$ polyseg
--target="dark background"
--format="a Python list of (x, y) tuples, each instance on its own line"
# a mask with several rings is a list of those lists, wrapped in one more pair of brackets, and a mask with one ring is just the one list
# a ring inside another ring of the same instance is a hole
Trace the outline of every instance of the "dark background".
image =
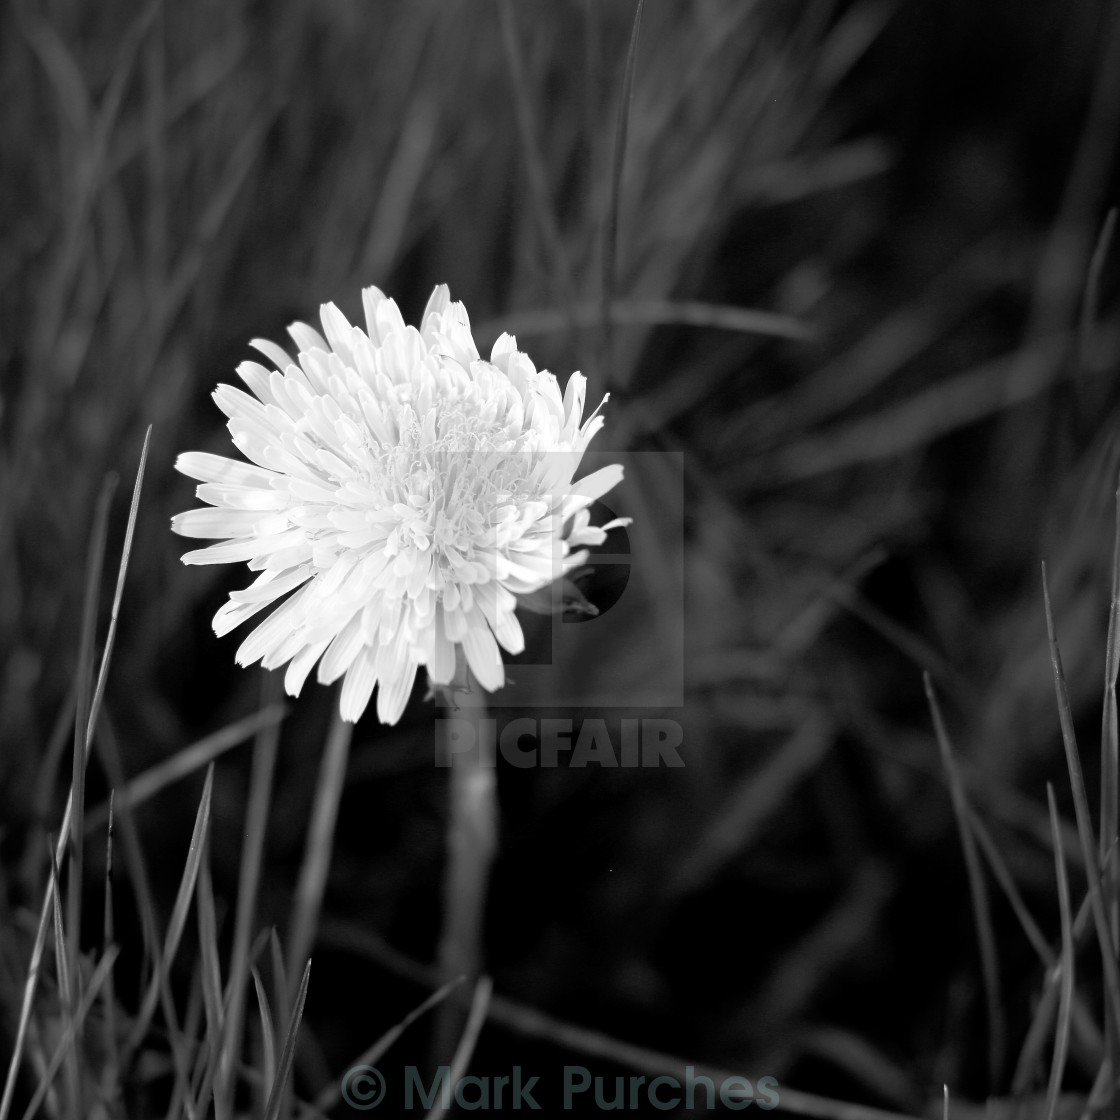
[[(167, 518), (193, 504), (192, 485), (171, 469), (181, 450), (231, 451), (210, 391), (265, 339), (330, 299), (359, 322), (361, 286), (380, 285), (414, 323), (435, 282), (466, 302), (482, 351), (509, 329), (541, 368), (588, 373), (591, 404), (612, 391), (597, 449), (685, 454), (684, 522), (657, 497), (657, 472), (631, 472), (631, 594), (658, 612), (657, 570), (684, 578), (686, 706), (673, 714), (684, 726), (683, 770), (500, 770), (502, 829), (485, 946), (497, 993), (622, 1040), (812, 1091), (917, 1113), (939, 1097), (943, 1081), (970, 1098), (1006, 1092), (1043, 973), (1003, 897), (992, 887), (1010, 1057), (990, 1084), (976, 937), (959, 843), (922, 689), (922, 670), (933, 676), (975, 801), (1039, 924), (1056, 936), (1057, 906), (1045, 804), (1047, 778), (1070, 812), (1041, 612), (1040, 560), (1049, 561), (1055, 613), (1092, 785), (1108, 605), (1117, 433), (1115, 258), (1103, 260), (1095, 326), (1081, 330), (1092, 253), (1115, 195), (1120, 113), (1120, 12), (1106, 2), (647, 3), (641, 31), (619, 212), (616, 293), (620, 301), (695, 301), (776, 311), (809, 327), (807, 340), (677, 322), (616, 325), (608, 360), (595, 327), (612, 150), (632, 3), (497, 4), (484, 0), (7, 4), (0, 15), (0, 878), (12, 916), (30, 903), (69, 782), (69, 732), (53, 733), (73, 684), (92, 511), (107, 471), (117, 471), (101, 632), (145, 427), (155, 429), (102, 725), (134, 775), (259, 705), (261, 672), (234, 667), (235, 636), (216, 641), (209, 619), (246, 572), (181, 566)], [(377, 946), (428, 964), (438, 935), (447, 774), (432, 767), (433, 715), (420, 684), (399, 726), (357, 725), (296, 1084), (311, 1095), (425, 994)], [(264, 876), (261, 922), (284, 928), (333, 694), (312, 682), (286, 718)], [(157, 895), (170, 906), (202, 782), (195, 772), (138, 814)], [(212, 875), (227, 910), (236, 881), (249, 763), (245, 746), (224, 755), (216, 774)], [(497, 1024), (483, 1034), (479, 1071), (550, 1071), (595, 1061)], [(555, 672), (632, 678), (649, 649), (608, 612), (587, 627), (589, 650)], [(139, 937), (122, 887), (117, 924), (126, 950)], [(14, 973), (27, 951), (13, 916), (5, 956)], [(1074, 1050), (1069, 1083), (1085, 1085), (1094, 1059)], [(424, 1057), (423, 1033), (392, 1052), (397, 1063)], [(90, 802), (109, 786), (95, 759)], [(1092, 963), (1081, 976), (1094, 1006)]]

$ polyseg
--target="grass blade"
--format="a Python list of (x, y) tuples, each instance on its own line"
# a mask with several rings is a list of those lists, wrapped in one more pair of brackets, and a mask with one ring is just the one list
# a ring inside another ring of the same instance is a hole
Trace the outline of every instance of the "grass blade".
[[(216, 1072), (223, 1048), (227, 1021), (223, 1001), (218, 945), (217, 918), (207, 852), (200, 862), (196, 894), (200, 957), (199, 972), (206, 1024), (206, 1047), (208, 1052), (202, 1084), (208, 1094)], [(225, 1120), (230, 1115), (219, 1102), (215, 1102), (215, 1120)], [(206, 1102), (200, 1096), (199, 1105), (204, 1108)]]
[(191, 1083), (191, 1068), (193, 1064), (194, 1048), (185, 1040), (197, 1038), (203, 1014), (203, 998), (201, 984), (192, 984), (183, 1025), (179, 1028), (175, 1009), (168, 984), (165, 979), (160, 988), (165, 1017), (167, 1021), (170, 1048), (174, 1067), (174, 1080), (170, 1102), (165, 1116), (167, 1120), (193, 1120), (200, 1115)]
[(692, 845), (689, 854), (680, 860), (665, 889), (668, 898), (679, 898), (708, 884), (765, 830), (772, 816), (780, 814), (790, 795), (814, 771), (832, 743), (833, 728), (826, 716), (808, 712), (806, 718), (766, 762), (734, 785), (728, 792), (724, 803)]
[[(795, 316), (748, 307), (691, 300), (619, 299), (610, 304), (609, 313), (612, 326), (642, 327), (679, 326), (801, 341), (810, 341), (816, 336), (813, 326)], [(601, 323), (602, 307), (591, 303), (577, 303), (570, 315), (550, 308), (515, 311), (503, 316), (501, 322), (487, 321), (476, 328), (479, 338), (495, 337), (503, 331), (522, 337), (546, 336), (570, 329), (572, 315), (578, 327), (586, 327)]]
[(1013, 1096), (1026, 1095), (1035, 1087), (1048, 1040), (1052, 1029), (1060, 996), (1062, 974), (1060, 965), (1055, 964), (1047, 973), (1041, 997), (1033, 1011), (1030, 1025), (1020, 1051), (1011, 1082), (1011, 1092)]
[(1118, 210), (1114, 206), (1108, 212), (1090, 261), (1080, 323), (1080, 357), (1083, 370), (1091, 368), (1090, 353), (1099, 307), (1100, 281), (1103, 270), (1114, 236)]
[[(1026, 1095), (1035, 1084), (1037, 1068), (1049, 1034), (1050, 1024), (1055, 1014), (1060, 997), (1062, 970), (1060, 962), (1048, 949), (1050, 959), (1044, 987), (1020, 1053), (1012, 1084), (1012, 1095)], [(1079, 998), (1075, 988), (1074, 993), (1072, 1028), (1085, 1051), (1098, 1055), (1104, 1053), (1105, 1041), (1090, 1013)], [(1081, 950), (1089, 932), (1091, 912), (1091, 896), (1087, 892), (1078, 908), (1071, 927), (1075, 954)], [(1063, 840), (1063, 859), (1069, 838), (1065, 836)], [(1059, 832), (1065, 832), (1059, 820)]]
[(91, 976), (90, 982), (77, 1007), (73, 1019), (68, 1022), (49, 1063), (43, 1073), (34, 1094), (23, 1115), (23, 1120), (29, 1120), (36, 1115), (62, 1062), (75, 1051), (76, 1035), (98, 995), (108, 981), (118, 953), (118, 947), (114, 946), (105, 953)]
[(1112, 1097), (1113, 1091), (1113, 1081), (1111, 1060), (1107, 1058), (1102, 1064), (1095, 1079), (1082, 1114), (1082, 1120), (1096, 1120), (1097, 1117), (1107, 1115), (1105, 1109)]
[[(114, 792), (112, 800), (114, 820), (119, 816), (119, 828), (124, 857), (129, 879), (136, 898), (144, 944), (145, 966), (149, 968), (158, 956), (159, 937), (156, 905), (152, 892), (149, 872), (138, 825), (128, 804), (122, 802), (117, 791), (125, 785), (125, 781), (116, 732), (107, 709), (99, 722), (99, 730), (95, 742), (102, 767)], [(90, 818), (87, 814), (87, 831)]]
[(1074, 952), (1069, 891), (1055, 799), (1052, 786), (1048, 783), (1047, 792), (1054, 842), (1054, 852), (1061, 925), (1061, 991), (1047, 1101), (1046, 1120), (1053, 1120), (1064, 1073), (1069, 1044), (1074, 985)]
[[(339, 806), (345, 782), (353, 725), (342, 719), (339, 707), (335, 702), (321, 766), (295, 899), (287, 961), (287, 970), (290, 978), (294, 979), (299, 962), (308, 959), (314, 940), (327, 879)], [(293, 993), (288, 994), (289, 1005)]]
[[(80, 988), (80, 960), (72, 965), (70, 958), (70, 948), (65, 930), (60, 897), (60, 870), (51, 844), (50, 847), (52, 894), (52, 912), (54, 936), (54, 947), (58, 988), (58, 1016), (66, 1034), (77, 1034), (77, 992)], [(81, 1070), (79, 1063), (80, 1038), (76, 1038), (76, 1044), (66, 1048), (63, 1054), (66, 1070), (67, 1096), (70, 1108), (76, 1116), (82, 1114)]]
[[(102, 1083), (108, 1093), (114, 1095), (118, 1092), (120, 1061), (116, 1017), (116, 1001), (113, 974), (110, 969), (102, 989), (103, 997), (102, 1001), (104, 1028), (102, 1034), (102, 1042), (105, 1059)], [(111, 793), (106, 841), (106, 859), (102, 950), (106, 955), (114, 946), (115, 936), (112, 881), (113, 871), (113, 803)]]
[[(1080, 843), (1087, 874), (1089, 898), (1100, 947), (1105, 980), (1105, 1003), (1110, 1038), (1115, 1049), (1120, 1034), (1120, 973), (1118, 969), (1116, 952), (1109, 927), (1101, 885), (1099, 866), (1095, 853), (1096, 846), (1086, 790), (1078, 751), (1071, 707), (1056, 637), (1045, 562), (1042, 564), (1042, 574), (1045, 616), (1063, 741), (1072, 790)], [(1109, 1055), (1115, 1067), (1116, 1053)]]
[[(146, 437), (130, 511), (125, 543), (119, 568), (111, 622), (92, 699), (88, 699), (88, 682), (91, 678), (93, 622), (88, 621), (95, 613), (95, 604), (90, 607), (90, 600), (100, 582), (100, 569), (108, 511), (108, 495), (111, 491), (108, 479), (99, 502), (91, 542), (91, 571), (87, 586), (75, 697), (75, 734), (74, 767), (76, 782), (72, 784), (55, 848), (55, 860), (60, 862), (69, 844), (71, 833), (80, 838), (83, 829), (73, 827), (76, 801), (79, 816), (83, 810), (85, 760), (88, 756), (92, 740), (92, 731), (101, 703), (116, 630), (115, 623), (122, 596), (148, 445)], [(50, 892), (49, 888), (42, 906), (16, 1033), (16, 1041), (10, 1061), (0, 1102), (0, 1120), (8, 1120), (30, 1014), (38, 981), (50, 912)], [(78, 863), (71, 863), (71, 877), (80, 891), (81, 867), (81, 844), (75, 843), (72, 850), (78, 855)], [(81, 927), (75, 924), (72, 928), (76, 949)], [(70, 904), (80, 913), (79, 899)], [(92, 570), (95, 555), (97, 568), (96, 580)], [(78, 765), (79, 741), (82, 764)]]
[(534, 213), (548, 254), (560, 301), (565, 307), (567, 324), (573, 335), (576, 331), (575, 296), (571, 267), (561, 234), (549, 185), (548, 169), (538, 140), (539, 130), (534, 119), (532, 100), (519, 46), (512, 0), (502, 0), (498, 8), (504, 52), (513, 91), (513, 103)]
[[(228, 1007), (227, 1025), (215, 1094), (215, 1110), (230, 1111), (234, 1086), (234, 1072), (240, 1052), (252, 929), (261, 870), (279, 738), (278, 722), (270, 722), (258, 728), (255, 741), (245, 831), (245, 841), (241, 855), (235, 921), (226, 999)], [(262, 711), (268, 711), (279, 697), (281, 682), (279, 674), (265, 672), (262, 676)]]
[(261, 1024), (264, 1069), (263, 1074), (264, 1084), (270, 1085), (274, 1084), (276, 1073), (276, 1032), (271, 1008), (264, 985), (256, 968), (252, 966), (251, 973), (255, 987)]
[(74, 729), (71, 794), (72, 820), (69, 836), (70, 859), (66, 904), (70, 973), (77, 976), (81, 939), (81, 906), (84, 864), (83, 831), (82, 826), (85, 803), (85, 777), (89, 743), (88, 724), (94, 675), (94, 648), (101, 580), (107, 539), (109, 510), (117, 479), (112, 473), (106, 479), (99, 494), (91, 534), (87, 562), (79, 654), (76, 672), (76, 707)]
[(297, 1033), (303, 1012), (308, 988), (311, 963), (309, 958), (303, 970), (301, 981), (295, 996), (294, 1006), (289, 1021), (276, 1076), (271, 1089), (263, 1120), (277, 1120), (294, 1056)]
[(926, 671), (923, 681), (942, 761), (949, 784), (952, 805), (965, 861), (980, 953), (989, 1030), (988, 1074), (990, 1091), (994, 1091), (1002, 1072), (1006, 1046), (1004, 1030), (998, 959), (987, 888), (970, 823), (969, 807), (962, 779), (955, 759), (930, 675)]
[(117, 630), (119, 614), (132, 546), (146, 464), (149, 451), (152, 428), (150, 424), (146, 432), (132, 495), (121, 558), (119, 565), (110, 618), (93, 698), (89, 708), (87, 729), (87, 755), (89, 750), (88, 742), (92, 737), (102, 702)]
[(968, 804), (968, 824), (971, 832), (984, 855), (993, 876), (1003, 892), (1025, 934), (1044, 966), (1051, 967), (1055, 962), (1055, 957), (1041, 930), (1027, 908), (1020, 892), (1007, 866), (980, 816)]
[[(488, 1014), (493, 985), (491, 978), (483, 975), (477, 980), (470, 1010), (463, 1033), (453, 1058), (448, 1076), (448, 1084), (453, 1092), (458, 1082), (465, 1072), (473, 1055), (479, 1036)], [(436, 1120), (447, 1113), (441, 1101), (427, 1113), (426, 1120)]]
[(644, 0), (637, 1), (627, 54), (617, 117), (606, 213), (603, 224), (602, 241), (602, 269), (600, 303), (600, 374), (610, 385), (616, 381), (612, 376), (612, 330), (611, 309), (615, 294), (617, 249), (622, 177), (624, 167), (638, 45)]
[[(1114, 861), (1106, 867), (1107, 854), (1115, 847), (1120, 829), (1120, 762), (1117, 757), (1120, 740), (1120, 724), (1117, 705), (1117, 681), (1120, 670), (1120, 487), (1117, 487), (1116, 497), (1110, 607), (1107, 637), (1101, 744), (1101, 796), (1099, 850), (1102, 873), (1106, 884), (1111, 933), (1114, 943), (1120, 935), (1120, 874)], [(1114, 209), (1109, 216), (1114, 220), (1116, 213)], [(1111, 228), (1111, 222), (1106, 228), (1107, 233)]]
[[(116, 802), (118, 809), (135, 809), (169, 786), (195, 772), (263, 729), (278, 724), (285, 716), (287, 709), (283, 704), (276, 704), (236, 721), (176, 753), (165, 761), (147, 769), (126, 783), (117, 791)], [(91, 810), (86, 819), (86, 830), (103, 827), (108, 815), (108, 804), (104, 803)]]
[[(45, 822), (50, 821), (54, 812), (54, 803), (58, 775), (67, 743), (71, 738), (75, 719), (76, 683), (72, 678), (68, 686), (67, 695), (58, 710), (55, 722), (50, 733), (36, 780), (33, 802), (34, 806), (33, 819)], [(41, 851), (29, 841), (21, 873), (29, 894), (35, 893), (41, 880)]]
[(588, 165), (588, 180), (592, 183), (599, 182), (600, 147), (594, 140), (599, 132), (600, 98), (602, 83), (602, 16), (596, 0), (583, 0), (583, 42), (582, 107), (586, 157)]
[(3, 1095), (0, 1099), (0, 1120), (8, 1120), (16, 1086), (16, 1079), (24, 1046), (27, 1041), (32, 1008), (41, 972), (46, 942), (46, 936), (55, 903), (56, 883), (54, 868), (58, 865), (52, 848), (51, 859), (51, 871), (40, 913), (39, 922), (28, 966), (14, 1044), (7, 1071)]
[[(387, 1052), (407, 1028), (428, 1012), (443, 1002), (453, 990), (463, 983), (463, 979), (459, 978), (445, 984), (410, 1012), (397, 1024), (392, 1027), (364, 1052), (348, 1064), (348, 1068), (363, 1066), (376, 1066), (381, 1057)], [(321, 1112), (326, 1112), (333, 1108), (341, 1098), (342, 1092), (340, 1080), (329, 1083), (315, 1100), (314, 1107)]]
[(208, 770), (195, 822), (187, 858), (165, 938), (163, 950), (142, 1002), (126, 1049), (129, 1054), (134, 1053), (147, 1032), (163, 987), (166, 983), (185, 925), (209, 831), (213, 782), (213, 763)]
[(288, 980), (280, 942), (274, 926), (269, 930), (268, 943), (273, 975), (273, 990), (276, 1006), (282, 1017), (287, 1017), (289, 1005)]
[[(686, 1057), (654, 1050), (554, 1017), (526, 1004), (495, 994), (489, 1002), (489, 1019), (523, 1036), (544, 1040), (561, 1048), (650, 1075), (679, 1076), (681, 1069), (691, 1065), (696, 1075), (709, 1077), (716, 1082), (735, 1076), (731, 1071), (692, 1061)], [(438, 970), (408, 957), (388, 945), (366, 928), (352, 923), (335, 922), (329, 926), (327, 939), (333, 945), (374, 961), (388, 970), (413, 982), (434, 987), (439, 983)], [(781, 1089), (781, 1108), (784, 1113), (834, 1120), (916, 1120), (912, 1115), (851, 1103), (807, 1092), (783, 1085)]]

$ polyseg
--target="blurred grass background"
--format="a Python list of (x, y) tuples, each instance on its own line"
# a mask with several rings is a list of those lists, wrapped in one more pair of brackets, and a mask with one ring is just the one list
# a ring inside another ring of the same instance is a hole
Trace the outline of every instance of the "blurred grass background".
[[(685, 453), (685, 769), (500, 773), (503, 843), (489, 908), (488, 959), (499, 993), (616, 1037), (870, 1104), (920, 1112), (946, 1081), (973, 1098), (1007, 1090), (1011, 1064), (987, 1083), (983, 998), (965, 874), (921, 686), (922, 668), (936, 679), (976, 802), (1043, 929), (1058, 929), (1043, 781), (1063, 774), (1045, 647), (1037, 562), (1047, 558), (1073, 699), (1092, 737), (1103, 662), (1117, 428), (1115, 260), (1103, 259), (1092, 329), (1081, 327), (1092, 254), (1115, 193), (1120, 115), (1120, 17), (1108, 3), (763, 2), (650, 0), (641, 30), (619, 211), (613, 340), (608, 352), (596, 327), (613, 136), (633, 4), (606, 0), (540, 5), (451, 0), (105, 3), (21, 0), (0, 11), (0, 866), (10, 915), (29, 905), (62, 804), (85, 558), (96, 496), (108, 470), (131, 478), (149, 422), (153, 447), (101, 729), (131, 776), (259, 706), (260, 677), (233, 667), (233, 640), (215, 641), (208, 621), (240, 577), (227, 569), (182, 569), (167, 517), (193, 504), (192, 487), (170, 469), (182, 449), (229, 450), (210, 392), (264, 338), (332, 299), (357, 322), (361, 286), (379, 284), (413, 321), (437, 281), (468, 305), (481, 349), (510, 329), (541, 367), (589, 374), (589, 399), (612, 391), (601, 447)], [(432, 712), (418, 692), (398, 728), (358, 724), (296, 1082), (315, 1089), (420, 999), (383, 949), (430, 962), (437, 934), (446, 775), (432, 769)], [(265, 863), (262, 921), (285, 918), (332, 695), (311, 686), (286, 719)], [(202, 783), (199, 772), (139, 813), (155, 893), (169, 907)], [(217, 767), (211, 862), (220, 909), (234, 905), (248, 769), (240, 748)], [(1020, 1046), (1041, 971), (1002, 897), (993, 900), (1011, 1054)], [(634, 676), (649, 651), (607, 616), (586, 630), (594, 652), (557, 671)], [(643, 506), (629, 535), (635, 557), (656, 558), (682, 527), (662, 522), (654, 473), (632, 480)], [(561, 1064), (571, 1054), (498, 1027), (482, 1039), (494, 1061)], [(657, 569), (673, 557), (635, 564), (653, 575), (632, 582), (656, 612)], [(123, 945), (140, 943), (122, 894), (117, 925)], [(1092, 1077), (1093, 1055), (1073, 1049), (1073, 1077)], [(128, 507), (121, 487), (110, 528), (119, 541)], [(110, 785), (94, 762), (90, 801)]]

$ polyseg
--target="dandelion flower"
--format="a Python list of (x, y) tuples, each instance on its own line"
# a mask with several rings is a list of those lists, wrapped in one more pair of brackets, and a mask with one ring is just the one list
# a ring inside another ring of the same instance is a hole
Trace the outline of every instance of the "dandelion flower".
[(480, 684), (491, 692), (505, 683), (500, 647), (516, 655), (525, 643), (515, 612), (519, 596), (539, 590), (586, 560), (584, 546), (601, 544), (609, 527), (591, 526), (588, 506), (622, 480), (622, 467), (614, 464), (572, 481), (587, 445), (603, 423), (597, 411), (584, 421), (585, 377), (573, 372), (562, 396), (554, 375), (537, 369), (509, 334), (499, 337), (488, 360), (479, 359), (465, 308), (441, 284), (429, 299), (419, 330), (405, 325), (395, 302), (373, 287), (363, 290), (366, 331), (352, 325), (332, 303), (320, 311), (325, 338), (305, 323), (290, 326), (299, 361), (268, 340), (251, 343), (275, 368), (246, 360), (236, 371), (251, 392), (220, 384), (213, 395), (246, 462), (200, 451), (180, 455), (176, 469), (200, 482), (195, 494), (208, 506), (176, 515), (171, 528), (183, 536), (221, 541), (183, 555), (184, 564), (245, 563), (260, 575), (218, 610), (213, 627), (220, 637), (266, 608), (274, 608), (241, 644), (236, 661), (275, 669), (287, 663), (285, 690), (297, 696), (314, 665), (322, 684), (342, 679), (341, 715), (357, 721), (376, 687), (379, 720), (395, 724), (404, 710), (420, 665), (436, 686), (453, 681), (459, 649)]

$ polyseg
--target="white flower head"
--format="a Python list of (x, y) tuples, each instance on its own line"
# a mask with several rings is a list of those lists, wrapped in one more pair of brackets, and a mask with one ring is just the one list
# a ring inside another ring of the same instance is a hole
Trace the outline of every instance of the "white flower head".
[(373, 286), (362, 291), (367, 330), (352, 325), (332, 303), (321, 308), (325, 338), (303, 322), (288, 328), (298, 350), (298, 363), (273, 342), (252, 341), (276, 369), (246, 360), (236, 371), (252, 393), (221, 384), (213, 395), (246, 462), (199, 451), (179, 455), (176, 469), (201, 482), (196, 496), (209, 506), (174, 516), (171, 528), (189, 538), (221, 538), (221, 542), (183, 555), (184, 564), (245, 562), (260, 575), (217, 612), (213, 627), (220, 636), (284, 598), (241, 644), (236, 660), (275, 669), (286, 663), (285, 690), (297, 696), (315, 662), (323, 684), (342, 678), (341, 714), (357, 721), (378, 685), (377, 713), (384, 724), (399, 720), (421, 664), (435, 685), (448, 685), (455, 675), (457, 647), (483, 688), (495, 691), (506, 679), (499, 646), (516, 655), (525, 643), (515, 612), (517, 595), (536, 591), (587, 560), (581, 546), (601, 544), (609, 527), (590, 526), (588, 506), (622, 480), (622, 467), (614, 464), (573, 482), (583, 452), (603, 422), (597, 411), (584, 422), (585, 377), (573, 372), (562, 397), (555, 376), (537, 369), (509, 334), (497, 339), (489, 361), (479, 359), (465, 308), (441, 285), (433, 291), (418, 329), (405, 325), (395, 302)]

